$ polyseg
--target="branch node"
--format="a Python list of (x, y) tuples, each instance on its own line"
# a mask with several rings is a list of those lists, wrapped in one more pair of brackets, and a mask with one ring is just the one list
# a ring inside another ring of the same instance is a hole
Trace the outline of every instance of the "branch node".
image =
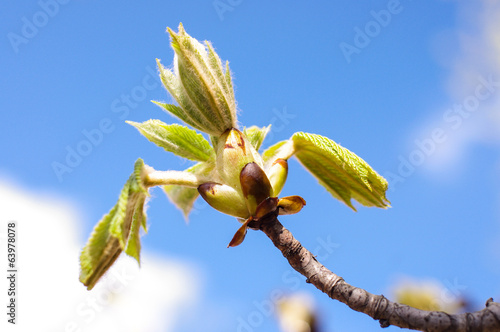
[(489, 307), (490, 304), (493, 303), (493, 298), (490, 297), (486, 302), (485, 305), (487, 307)]
[(391, 325), (388, 320), (384, 319), (380, 319), (379, 321), (381, 328), (386, 328), (390, 326)]

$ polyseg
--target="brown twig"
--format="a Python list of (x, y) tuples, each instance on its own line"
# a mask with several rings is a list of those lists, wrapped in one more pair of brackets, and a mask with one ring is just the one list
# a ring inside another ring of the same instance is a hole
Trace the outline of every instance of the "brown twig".
[(406, 305), (395, 303), (380, 295), (375, 295), (347, 283), (339, 276), (329, 270), (315, 259), (313, 254), (301, 245), (293, 236), (278, 220), (276, 214), (264, 218), (253, 228), (259, 228), (268, 236), (294, 269), (305, 277), (307, 282), (313, 285), (331, 298), (346, 304), (352, 309), (366, 314), (380, 322), (381, 327), (387, 327), (391, 325), (416, 330), (433, 332), (448, 331), (470, 332), (477, 331), (500, 331), (500, 304), (495, 302), (490, 298), (486, 303), (486, 307), (479, 311), (453, 315), (438, 311), (424, 311)]

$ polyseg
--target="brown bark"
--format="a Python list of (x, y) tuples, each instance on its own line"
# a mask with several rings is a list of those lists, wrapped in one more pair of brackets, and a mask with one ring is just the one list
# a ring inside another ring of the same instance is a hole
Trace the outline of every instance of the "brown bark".
[(381, 327), (387, 327), (391, 325), (416, 330), (433, 332), (450, 331), (470, 332), (477, 331), (500, 331), (500, 304), (490, 299), (486, 302), (486, 307), (479, 311), (453, 315), (438, 311), (424, 311), (406, 305), (395, 303), (380, 295), (374, 295), (362, 289), (350, 285), (341, 277), (332, 272), (316, 260), (313, 254), (301, 245), (293, 236), (278, 220), (276, 215), (270, 215), (250, 226), (260, 229), (268, 236), (294, 269), (305, 277), (307, 282), (312, 284), (331, 298), (339, 301), (347, 305), (352, 309), (366, 314), (380, 322)]

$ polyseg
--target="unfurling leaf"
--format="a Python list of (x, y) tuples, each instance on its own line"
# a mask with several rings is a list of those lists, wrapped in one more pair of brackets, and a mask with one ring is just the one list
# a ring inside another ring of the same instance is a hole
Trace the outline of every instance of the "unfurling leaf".
[(144, 162), (139, 158), (135, 163), (134, 172), (124, 186), (117, 203), (108, 214), (104, 216), (94, 229), (86, 245), (83, 249), (80, 256), (81, 271), (80, 276), (80, 281), (90, 290), (115, 261), (123, 250), (129, 255), (133, 257), (140, 263), (140, 250), (139, 231), (141, 226), (145, 229), (145, 223), (144, 204), (148, 194), (142, 183)]
[(252, 126), (248, 128), (244, 127), (243, 133), (247, 138), (253, 146), (257, 152), (259, 150), (265, 138), (271, 127), (271, 125), (268, 125), (270, 126), (260, 128), (256, 126)]
[(276, 160), (280, 159), (287, 160), (292, 156), (294, 152), (293, 148), (293, 143), (290, 139), (285, 141), (281, 141), (273, 145), (267, 149), (262, 153), (262, 157), (264, 165), (264, 169), (267, 173), (271, 167), (272, 167)]
[(188, 35), (181, 24), (177, 33), (168, 28), (171, 39), (171, 45), (175, 52), (173, 72), (165, 67), (157, 60), (161, 79), (164, 85), (180, 106), (174, 107), (163, 105), (165, 109), (195, 128), (212, 135), (217, 136), (237, 125), (236, 114), (236, 104), (228, 66), (224, 68), (220, 59), (208, 42), (204, 45)]
[(159, 120), (149, 120), (142, 123), (128, 121), (126, 122), (138, 129), (140, 133), (144, 135), (147, 139), (166, 150), (186, 159), (200, 161), (207, 161), (214, 157), (214, 152), (210, 144), (202, 135), (197, 133), (193, 130), (181, 125), (175, 124), (168, 125)]
[(276, 197), (280, 194), (283, 188), (287, 178), (288, 170), (288, 162), (284, 159), (277, 159), (271, 165), (268, 171), (267, 170), (267, 175), (272, 186), (273, 191), (271, 196)]
[(328, 138), (318, 135), (299, 132), (294, 134), (291, 138), (293, 145), (294, 154), (303, 166), (315, 176), (324, 187), (335, 197), (342, 201), (351, 208), (355, 210), (354, 206), (352, 205), (351, 198), (355, 199), (364, 206), (371, 206), (387, 208), (390, 204), (385, 195), (388, 185), (387, 181), (373, 170), (365, 161), (347, 149), (342, 147)]

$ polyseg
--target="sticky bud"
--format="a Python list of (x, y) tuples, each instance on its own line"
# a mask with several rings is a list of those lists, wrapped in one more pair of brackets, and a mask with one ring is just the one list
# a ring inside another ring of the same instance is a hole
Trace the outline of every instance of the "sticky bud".
[(272, 195), (272, 187), (267, 176), (260, 166), (253, 162), (246, 164), (240, 174), (240, 179), (241, 187), (248, 209), (252, 215), (254, 215), (258, 205)]
[(237, 129), (233, 128), (223, 133), (223, 134), (218, 141), (216, 155), (216, 165), (217, 171), (224, 183), (240, 191), (240, 172), (246, 164), (256, 161), (260, 166), (262, 163), (260, 155), (255, 150), (244, 134)]
[(286, 181), (288, 172), (288, 162), (284, 159), (277, 159), (271, 166), (268, 171), (267, 174), (268, 177), (273, 189), (272, 196), (277, 197), (282, 190)]
[(302, 197), (294, 195), (296, 196), (290, 196), (284, 197), (279, 199), (278, 203), (279, 215), (286, 215), (295, 214), (301, 211), (301, 210), (306, 204), (305, 200)]
[(216, 183), (206, 183), (198, 186), (198, 191), (203, 198), (210, 206), (219, 211), (226, 214), (240, 218), (247, 218), (250, 216), (243, 196), (233, 188), (229, 186)]

